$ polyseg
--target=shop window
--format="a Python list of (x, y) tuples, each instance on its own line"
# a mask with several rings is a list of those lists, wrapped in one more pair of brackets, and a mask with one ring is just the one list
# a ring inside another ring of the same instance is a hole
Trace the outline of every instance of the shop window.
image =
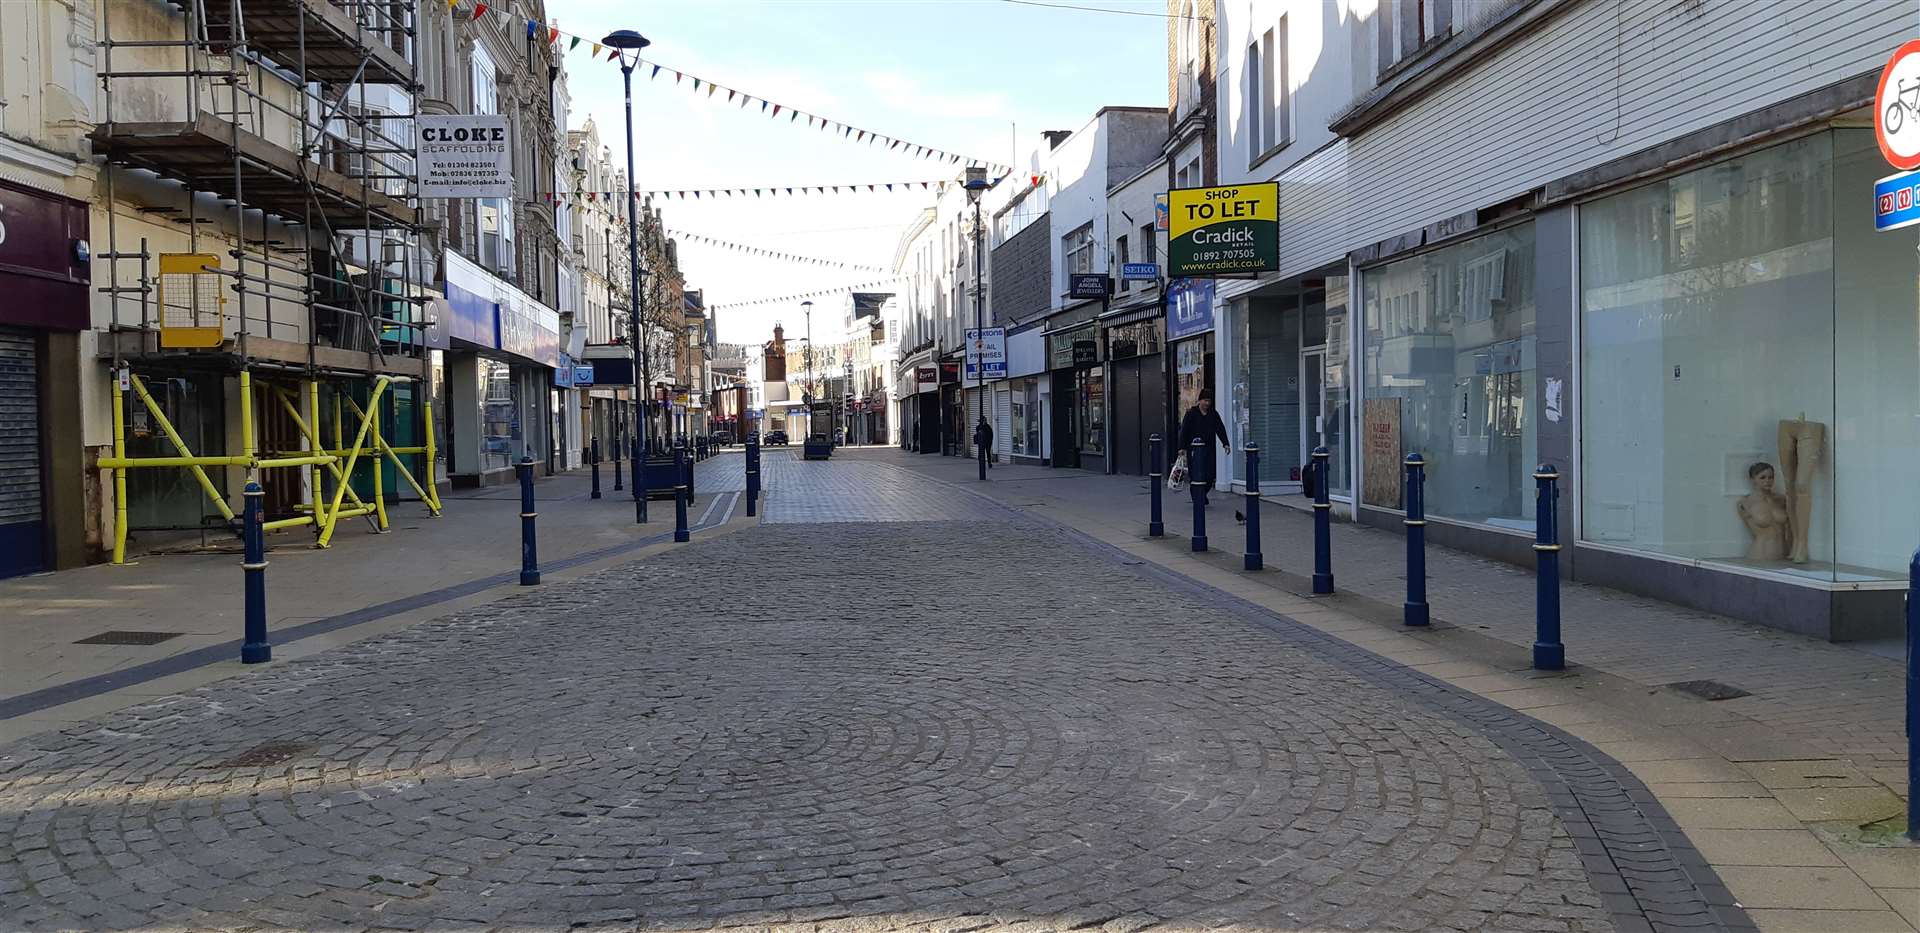
[(1822, 581), (1865, 582), (1899, 578), (1912, 548), (1905, 476), (1920, 446), (1916, 263), (1912, 236), (1874, 233), (1870, 217), (1874, 179), (1886, 174), (1869, 131), (1846, 129), (1800, 139), (1583, 205), (1581, 212), (1583, 495), (1583, 537), (1590, 542)]
[(1076, 439), (1081, 453), (1097, 455), (1105, 452), (1105, 387), (1102, 371), (1098, 368), (1080, 370), (1077, 385)]
[(518, 386), (508, 363), (482, 358), (478, 367), (483, 410), (481, 465), (484, 471), (510, 468), (525, 448), (523, 429), (520, 413)]
[(1533, 530), (1533, 468), (1537, 460), (1534, 363), (1533, 230), (1530, 222), (1367, 270), (1362, 277), (1362, 302), (1367, 330), (1363, 369), (1366, 389), (1361, 414), (1363, 503), (1400, 509), (1402, 460), (1407, 453), (1420, 452), (1429, 463), (1426, 507), (1429, 515), (1526, 531)]

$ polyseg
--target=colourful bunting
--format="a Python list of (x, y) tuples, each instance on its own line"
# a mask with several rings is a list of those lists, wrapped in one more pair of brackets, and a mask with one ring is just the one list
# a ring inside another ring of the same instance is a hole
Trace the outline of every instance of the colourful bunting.
[(475, 8), (473, 14), (473, 19), (477, 20), (487, 11), (488, 7), (486, 3), (478, 3)]

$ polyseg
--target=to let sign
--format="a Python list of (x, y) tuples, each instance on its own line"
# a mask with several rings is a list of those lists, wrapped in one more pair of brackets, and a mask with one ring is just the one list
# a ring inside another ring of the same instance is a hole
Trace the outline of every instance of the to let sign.
[(504, 198), (513, 196), (513, 183), (510, 139), (507, 116), (501, 115), (424, 115), (417, 116), (416, 161), (420, 197), (450, 198)]
[(1208, 277), (1227, 274), (1275, 271), (1278, 266), (1277, 182), (1206, 188), (1175, 189), (1169, 192), (1169, 214), (1168, 276), (1176, 277)]

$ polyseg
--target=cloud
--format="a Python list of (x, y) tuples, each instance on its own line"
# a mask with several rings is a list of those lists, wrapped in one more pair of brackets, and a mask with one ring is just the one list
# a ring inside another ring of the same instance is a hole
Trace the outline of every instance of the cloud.
[(926, 90), (917, 78), (898, 72), (864, 72), (862, 79), (867, 88), (872, 91), (880, 102), (895, 110), (952, 118), (1000, 118), (1008, 112), (1005, 95), (998, 93), (943, 93)]

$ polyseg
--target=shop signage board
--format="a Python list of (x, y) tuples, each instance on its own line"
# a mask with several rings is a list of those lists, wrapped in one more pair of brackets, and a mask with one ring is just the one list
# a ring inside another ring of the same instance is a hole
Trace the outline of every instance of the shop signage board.
[(1169, 228), (1169, 199), (1167, 193), (1159, 193), (1154, 196), (1155, 212), (1155, 230), (1159, 232), (1167, 232)]
[(1875, 185), (1875, 230), (1880, 231), (1894, 230), (1920, 223), (1920, 171), (1901, 173), (1878, 180)]
[(594, 366), (590, 363), (584, 363), (573, 366), (573, 382), (575, 386), (581, 387), (592, 386), (594, 382)]
[(915, 369), (916, 392), (927, 392), (934, 391), (938, 384), (938, 369), (933, 366), (920, 366)]
[(1903, 43), (1893, 54), (1881, 72), (1874, 104), (1874, 122), (1876, 140), (1883, 155), (1894, 168), (1906, 171), (1920, 169), (1920, 38)]
[(970, 381), (982, 378), (982, 371), (986, 380), (1007, 378), (1007, 357), (1005, 337), (1005, 328), (997, 328), (967, 329), (965, 335), (967, 350), (965, 361), (965, 378)]
[(1122, 278), (1127, 281), (1152, 281), (1157, 280), (1159, 273), (1159, 266), (1155, 263), (1124, 263), (1122, 267)]
[(1169, 340), (1177, 340), (1206, 332), (1214, 328), (1214, 281), (1206, 278), (1183, 278), (1173, 280), (1169, 286), (1167, 299), (1168, 309), (1167, 336)]
[(440, 115), (422, 114), (415, 117), (418, 196), (434, 198), (504, 198), (513, 196), (513, 183), (509, 123), (506, 115)]
[(1401, 398), (1365, 399), (1363, 409), (1363, 439), (1364, 451), (1363, 502), (1368, 505), (1396, 509), (1401, 508), (1403, 462), (1401, 422)]
[(1174, 189), (1169, 194), (1168, 275), (1173, 276), (1211, 276), (1278, 271), (1277, 182), (1203, 188)]
[(1109, 296), (1110, 279), (1104, 274), (1094, 273), (1077, 273), (1070, 276), (1070, 297), (1077, 299), (1098, 299)]

